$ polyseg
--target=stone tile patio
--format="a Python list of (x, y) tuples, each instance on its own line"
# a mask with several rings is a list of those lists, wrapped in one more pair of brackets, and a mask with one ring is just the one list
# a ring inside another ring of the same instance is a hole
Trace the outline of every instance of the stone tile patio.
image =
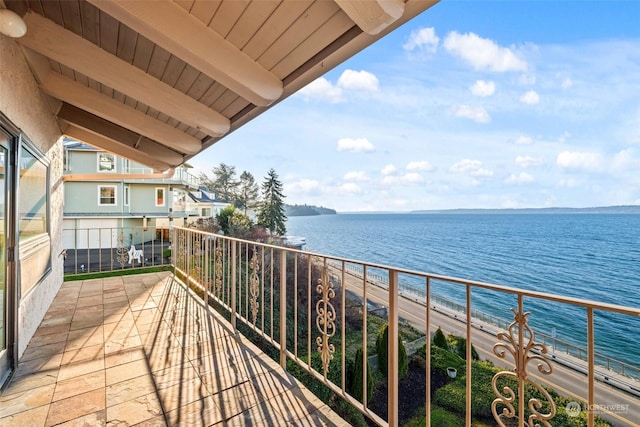
[(296, 425), (305, 426), (346, 425), (344, 421), (288, 374), (275, 362), (241, 336), (236, 337), (230, 325), (218, 314), (210, 312), (169, 273), (150, 273), (137, 275), (69, 282), (64, 283), (24, 354), (10, 383), (0, 396), (0, 426), (200, 426), (261, 426)]

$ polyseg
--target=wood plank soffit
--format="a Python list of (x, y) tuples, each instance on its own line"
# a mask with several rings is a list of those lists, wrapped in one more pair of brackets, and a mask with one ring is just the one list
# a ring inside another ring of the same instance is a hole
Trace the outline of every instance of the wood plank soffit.
[(89, 2), (144, 36), (255, 105), (266, 106), (279, 99), (283, 91), (283, 84), (278, 77), (263, 67), (184, 9), (173, 2), (156, 2), (107, 0), (89, 0)]
[(107, 52), (90, 42), (31, 11), (24, 18), (29, 30), (25, 36), (18, 40), (19, 43), (39, 53), (78, 71), (83, 74), (174, 118), (191, 126), (197, 128), (210, 135), (221, 136), (227, 133), (230, 127), (229, 120), (224, 116), (135, 67)]

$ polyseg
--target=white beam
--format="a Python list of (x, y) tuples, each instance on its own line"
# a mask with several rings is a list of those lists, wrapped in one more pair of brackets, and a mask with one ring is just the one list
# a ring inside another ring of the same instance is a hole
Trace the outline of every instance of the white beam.
[(405, 9), (405, 5), (403, 0), (370, 0), (366, 1), (360, 0), (334, 0), (339, 6), (356, 24), (364, 32), (371, 35), (376, 35), (384, 30), (398, 19), (402, 17)]
[(24, 19), (29, 29), (27, 34), (18, 41), (31, 49), (84, 74), (165, 114), (213, 136), (222, 136), (230, 129), (230, 123), (227, 118), (190, 97), (158, 80), (137, 68), (101, 49), (92, 43), (33, 12), (28, 12)]
[(188, 154), (197, 154), (202, 148), (201, 141), (177, 129), (150, 117), (141, 112), (130, 107), (55, 72), (50, 72), (41, 85), (42, 90), (48, 94), (63, 101), (80, 108), (158, 142), (172, 149)]
[(122, 156), (141, 164), (151, 167), (156, 171), (163, 171), (171, 168), (172, 166), (153, 157), (100, 135), (78, 127), (69, 123), (67, 127), (63, 127), (63, 133), (68, 136), (75, 139), (105, 150)]
[(174, 2), (168, 1), (88, 0), (92, 4), (165, 49), (247, 100), (258, 106), (267, 106), (279, 99), (283, 92), (283, 84), (279, 78), (256, 62), (217, 33)]
[(117, 143), (120, 148), (130, 154), (125, 154), (126, 158), (133, 153), (137, 153), (154, 158), (173, 167), (181, 164), (185, 161), (183, 155), (151, 140), (124, 128), (69, 104), (63, 104), (58, 114), (58, 119), (94, 134), (99, 135), (103, 138)]

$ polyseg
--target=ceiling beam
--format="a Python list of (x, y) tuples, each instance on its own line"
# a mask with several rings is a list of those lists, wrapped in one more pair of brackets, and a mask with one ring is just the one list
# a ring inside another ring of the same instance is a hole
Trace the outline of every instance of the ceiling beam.
[(377, 35), (391, 25), (403, 15), (405, 8), (404, 0), (372, 0), (368, 1), (358, 0), (334, 0), (339, 6), (358, 26), (364, 32), (371, 35)]
[(90, 3), (152, 41), (252, 103), (259, 106), (267, 106), (279, 99), (283, 92), (283, 85), (280, 79), (177, 4), (170, 1), (165, 1), (89, 0)]
[[(140, 156), (152, 158), (157, 160), (163, 164), (173, 167), (184, 163), (184, 157), (180, 154), (162, 145), (143, 136), (96, 116), (72, 105), (63, 104), (57, 115), (59, 119), (78, 128), (102, 137), (101, 142), (97, 146), (127, 157)], [(108, 146), (104, 146), (104, 140), (108, 140)], [(75, 135), (68, 135), (75, 138)]]
[(116, 154), (136, 162), (152, 168), (155, 171), (161, 172), (172, 168), (172, 166), (155, 158), (138, 151), (125, 146), (117, 142), (79, 127), (73, 124), (61, 122), (63, 134), (76, 140), (80, 141)]
[(18, 40), (23, 45), (35, 51), (67, 66), (81, 73), (176, 119), (213, 136), (222, 136), (228, 132), (230, 124), (227, 118), (190, 97), (147, 74), (140, 69), (118, 58), (79, 36), (61, 27), (56, 23), (30, 11), (24, 18), (29, 29), (26, 35)]
[(187, 154), (197, 154), (202, 148), (201, 141), (179, 130), (100, 93), (69, 78), (54, 72), (50, 72), (42, 83), (41, 88), (45, 93), (123, 127), (145, 136), (174, 150)]

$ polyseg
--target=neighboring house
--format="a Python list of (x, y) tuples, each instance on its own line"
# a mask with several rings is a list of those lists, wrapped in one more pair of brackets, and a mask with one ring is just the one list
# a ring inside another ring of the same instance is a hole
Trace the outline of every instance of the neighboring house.
[(231, 203), (220, 201), (215, 198), (215, 194), (209, 191), (204, 187), (199, 187), (198, 189), (189, 193), (189, 198), (194, 202), (196, 207), (198, 210), (199, 217), (206, 218), (216, 217), (220, 211), (226, 207), (231, 205)]
[(125, 245), (136, 245), (149, 240), (157, 233), (163, 233), (168, 239), (168, 231), (171, 225), (183, 226), (188, 218), (198, 216), (201, 211), (190, 201), (189, 192), (198, 188), (198, 179), (187, 172), (187, 167), (181, 166), (167, 173), (156, 173), (151, 169), (116, 155), (73, 140), (64, 140), (64, 203), (63, 214), (64, 248), (106, 248), (116, 246), (120, 233), (124, 233)]

